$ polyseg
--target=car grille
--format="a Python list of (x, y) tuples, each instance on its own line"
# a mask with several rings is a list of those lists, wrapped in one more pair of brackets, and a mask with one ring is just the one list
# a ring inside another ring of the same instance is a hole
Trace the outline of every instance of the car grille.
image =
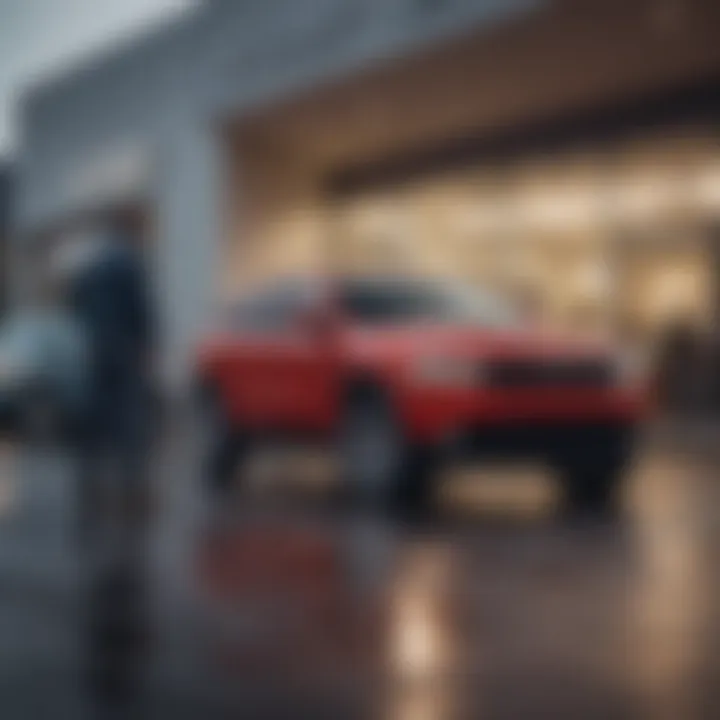
[(609, 386), (614, 381), (614, 372), (610, 363), (604, 360), (576, 360), (562, 361), (550, 360), (546, 361), (536, 360), (503, 360), (484, 365), (481, 371), (483, 383), (492, 387), (507, 388), (549, 388), (553, 387), (600, 388)]

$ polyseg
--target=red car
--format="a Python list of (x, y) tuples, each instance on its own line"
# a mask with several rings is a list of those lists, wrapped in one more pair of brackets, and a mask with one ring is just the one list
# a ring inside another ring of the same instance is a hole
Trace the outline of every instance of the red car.
[(556, 468), (568, 502), (588, 508), (606, 507), (614, 500), (644, 406), (637, 371), (613, 349), (575, 339), (551, 337), (526, 325), (500, 299), (450, 283), (395, 277), (352, 277), (329, 280), (295, 280), (277, 284), (246, 298), (226, 313), (222, 326), (203, 342), (198, 359), (198, 375), (210, 419), (213, 444), (210, 475), (214, 487), (227, 488), (239, 460), (256, 439), (279, 435), (334, 442), (349, 486), (358, 497), (413, 505), (427, 500), (439, 463), (461, 454), (497, 460), (535, 458)]

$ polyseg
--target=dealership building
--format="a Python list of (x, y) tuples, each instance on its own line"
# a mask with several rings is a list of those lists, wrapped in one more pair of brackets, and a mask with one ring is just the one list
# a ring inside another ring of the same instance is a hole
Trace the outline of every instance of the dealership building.
[(24, 278), (56, 239), (84, 217), (122, 210), (142, 239), (155, 283), (167, 378), (180, 382), (187, 375), (189, 351), (220, 301), (271, 276), (363, 269), (457, 278), (528, 298), (555, 324), (621, 326), (649, 341), (680, 316), (711, 324), (720, 309), (720, 2), (706, 0), (212, 0), (171, 25), (31, 90), (23, 103), (22, 150), (18, 164), (19, 223), (14, 256)]

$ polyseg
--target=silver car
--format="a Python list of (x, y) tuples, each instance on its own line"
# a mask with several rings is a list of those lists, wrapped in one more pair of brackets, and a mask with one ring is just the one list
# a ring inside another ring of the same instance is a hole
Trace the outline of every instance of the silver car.
[(80, 416), (86, 400), (87, 382), (87, 350), (83, 333), (73, 320), (61, 311), (53, 309), (31, 309), (14, 314), (0, 326), (0, 423), (6, 432), (35, 435), (59, 431), (69, 427)]

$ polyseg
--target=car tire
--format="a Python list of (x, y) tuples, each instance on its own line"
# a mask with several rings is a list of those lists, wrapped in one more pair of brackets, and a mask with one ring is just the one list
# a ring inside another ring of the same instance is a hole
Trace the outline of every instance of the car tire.
[(600, 515), (612, 514), (617, 511), (620, 503), (622, 486), (630, 455), (629, 433), (618, 431), (602, 442), (581, 444), (559, 462), (559, 468), (565, 508), (573, 513)]
[(203, 461), (203, 479), (205, 487), (214, 495), (225, 495), (234, 488), (239, 467), (245, 455), (246, 445), (242, 434), (233, 423), (219, 393), (210, 387), (204, 387), (201, 392), (201, 402)]
[(420, 511), (428, 508), (431, 497), (435, 465), (431, 451), (426, 448), (417, 447), (408, 442), (389, 400), (383, 391), (373, 386), (354, 389), (349, 395), (341, 425), (339, 448), (345, 493), (355, 502), (367, 508), (403, 513)]

